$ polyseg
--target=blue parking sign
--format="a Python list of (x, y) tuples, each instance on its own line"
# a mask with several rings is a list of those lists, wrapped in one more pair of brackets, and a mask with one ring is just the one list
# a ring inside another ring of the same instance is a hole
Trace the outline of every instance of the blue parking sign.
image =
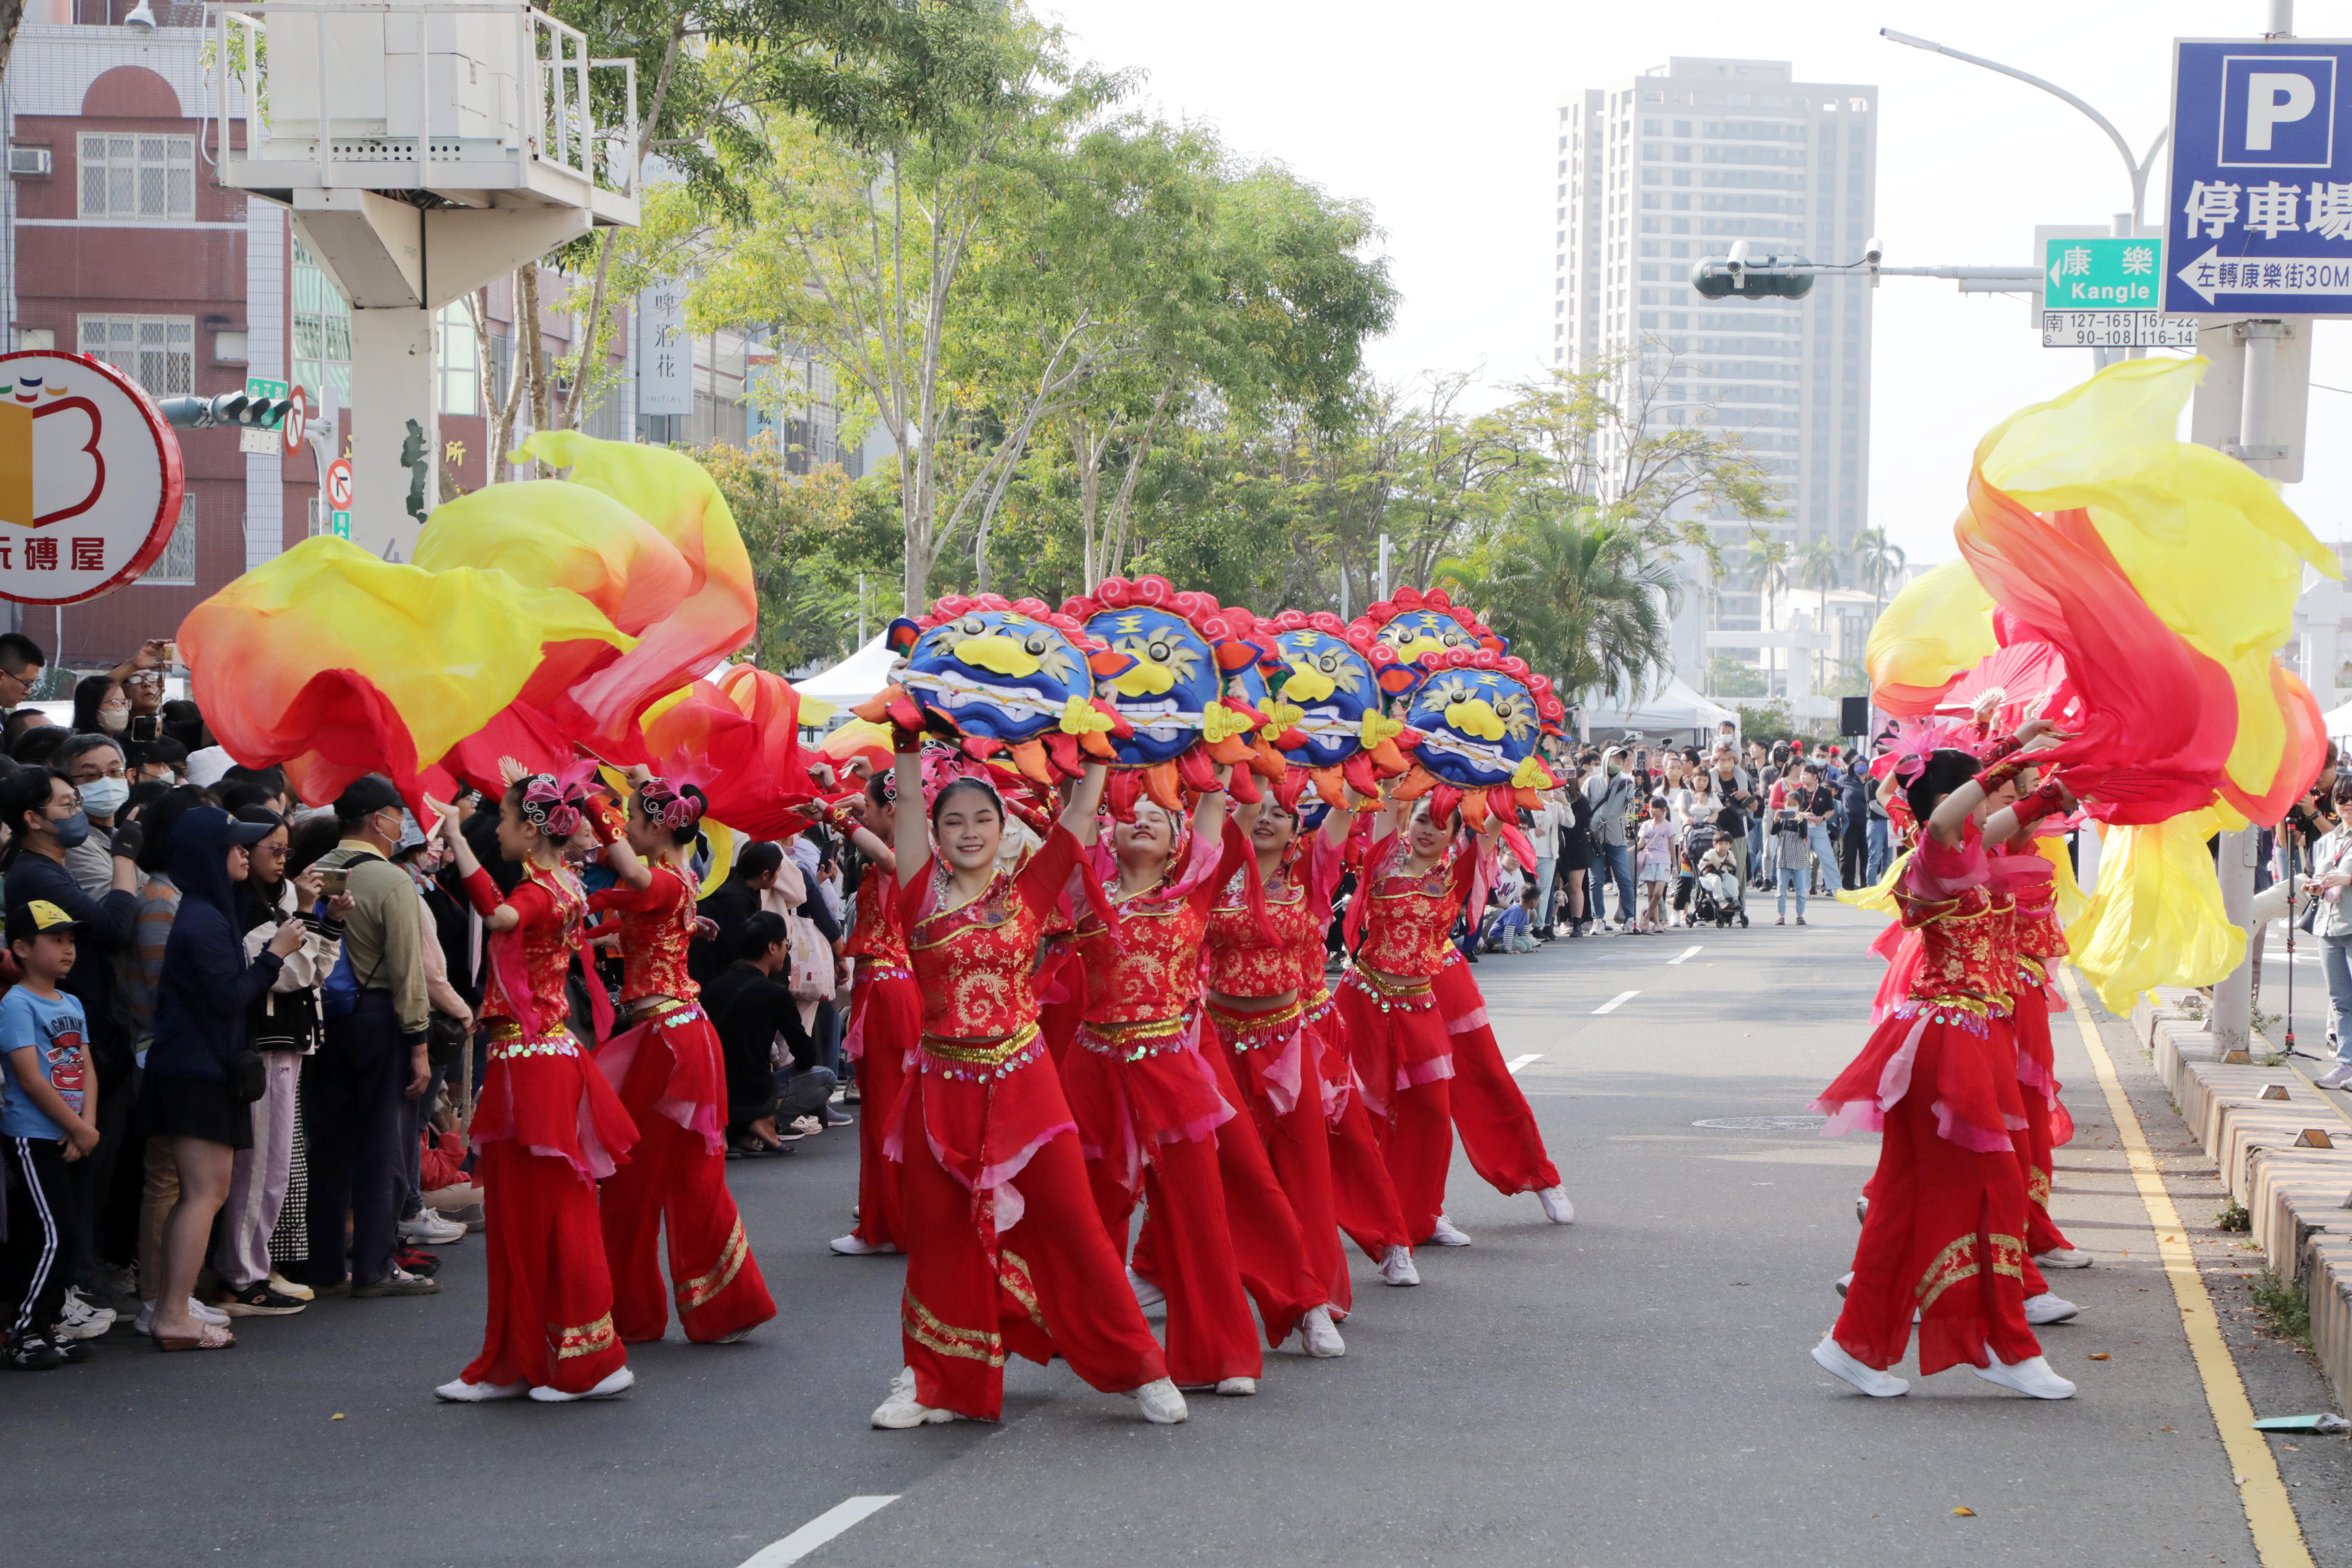
[(2179, 313), (2352, 314), (2352, 125), (2340, 122), (2352, 86), (2352, 40), (2178, 40), (2176, 48), (2165, 310)]

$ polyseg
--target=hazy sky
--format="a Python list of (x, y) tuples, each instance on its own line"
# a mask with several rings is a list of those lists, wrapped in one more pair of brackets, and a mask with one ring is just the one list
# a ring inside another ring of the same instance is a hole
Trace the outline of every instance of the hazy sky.
[[(1236, 152), (1281, 160), (1307, 180), (1373, 205), (1403, 300), (1396, 330), (1372, 348), (1373, 366), (1388, 378), (1479, 366), (1491, 383), (1536, 374), (1549, 363), (1559, 101), (1565, 93), (1635, 75), (1675, 54), (1789, 59), (1800, 79), (1880, 88), (1878, 226), (1889, 265), (2030, 265), (2035, 225), (2105, 224), (2129, 204), (2128, 176), (2111, 142), (2081, 112), (2023, 83), (1878, 37), (1886, 26), (2046, 77), (2098, 107), (2142, 153), (2166, 122), (2172, 37), (2256, 37), (2266, 22), (2263, 0), (2068, 6), (1994, 0), (1966, 5), (1816, 0), (1780, 5), (1661, 0), (1640, 5), (1465, 0), (1443, 7), (1383, 0), (1034, 0), (1068, 26), (1084, 57), (1147, 71), (1146, 97), (1163, 112), (1213, 121)], [(1948, 559), (1969, 456), (1979, 435), (2011, 411), (2057, 394), (2092, 373), (2088, 350), (2043, 350), (2020, 296), (1959, 296), (1951, 282), (1889, 278), (1876, 290), (1870, 516), (1918, 560)], [(2352, 395), (2313, 390), (2310, 432), (2316, 458), (2286, 497), (2325, 542), (2352, 535)], [(2313, 380), (2352, 388), (2352, 331), (2331, 324), (2317, 334)], [(2296, 32), (2313, 37), (2352, 36), (2352, 0), (2303, 0)], [(2148, 184), (2147, 220), (2161, 223), (2166, 173), (2161, 156)]]

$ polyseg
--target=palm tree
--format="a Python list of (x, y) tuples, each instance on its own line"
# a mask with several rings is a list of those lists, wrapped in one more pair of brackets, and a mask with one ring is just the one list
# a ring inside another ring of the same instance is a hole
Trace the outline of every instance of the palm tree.
[(1673, 668), (1671, 617), (1680, 600), (1681, 580), (1672, 557), (1644, 540), (1639, 528), (1582, 509), (1561, 518), (1546, 510), (1523, 518), (1477, 563), (1445, 562), (1436, 569), (1439, 579), (1451, 579), (1512, 642), (1512, 650), (1537, 670), (1552, 675), (1565, 700), (1590, 690), (1639, 697), (1653, 678)]
[[(1790, 548), (1785, 540), (1759, 531), (1753, 534), (1745, 552), (1748, 570), (1748, 587), (1762, 595), (1764, 603), (1759, 626), (1767, 633), (1771, 629), (1773, 604), (1790, 587)], [(1764, 648), (1767, 689), (1769, 692), (1777, 663), (1775, 652), (1769, 647)]]
[(1874, 620), (1883, 606), (1888, 586), (1906, 563), (1906, 554), (1900, 547), (1893, 544), (1883, 530), (1870, 529), (1859, 531), (1853, 542), (1852, 553), (1857, 567), (1858, 582), (1872, 592), (1874, 598)]
[[(1826, 539), (1818, 539), (1800, 547), (1797, 552), (1799, 581), (1801, 586), (1818, 591), (1820, 612), (1815, 630), (1824, 632), (1829, 629), (1826, 609), (1826, 592), (1843, 586), (1841, 552), (1834, 542)], [(1820, 652), (1815, 650), (1815, 688), (1822, 686)]]

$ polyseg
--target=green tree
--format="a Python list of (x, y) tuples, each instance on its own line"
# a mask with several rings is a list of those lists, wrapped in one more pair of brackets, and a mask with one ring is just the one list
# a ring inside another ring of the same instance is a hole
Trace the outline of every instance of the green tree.
[(1906, 552), (1893, 543), (1882, 529), (1870, 529), (1858, 531), (1852, 544), (1852, 554), (1857, 567), (1858, 582), (1871, 591), (1874, 600), (1874, 620), (1883, 607), (1890, 588), (1906, 563)]
[[(1825, 601), (1829, 591), (1843, 586), (1842, 554), (1833, 542), (1819, 538), (1799, 547), (1796, 552), (1797, 576), (1800, 586), (1818, 591), (1820, 610), (1815, 630), (1825, 633), (1830, 629)], [(1815, 689), (1822, 685), (1822, 656), (1818, 649), (1813, 654)]]
[[(742, 447), (722, 443), (692, 451), (725, 496), (751, 559), (760, 607), (758, 662), (771, 669), (789, 671), (854, 652), (859, 611), (858, 577), (863, 572), (875, 585), (886, 585), (898, 564), (897, 519), (884, 480), (850, 479), (838, 466), (825, 465), (801, 475), (788, 471), (786, 457), (771, 433)], [(873, 596), (887, 605), (887, 592)]]
[(1595, 692), (1637, 700), (1672, 670), (1671, 617), (1680, 600), (1681, 584), (1674, 562), (1633, 523), (1589, 508), (1560, 514), (1543, 500), (1528, 500), (1511, 531), (1477, 563), (1448, 563), (1438, 574), (1476, 604), (1535, 669), (1551, 676), (1565, 700)]
[[(1768, 633), (1772, 629), (1774, 604), (1790, 588), (1791, 549), (1784, 539), (1759, 530), (1753, 532), (1744, 551), (1748, 587), (1763, 597), (1759, 626)], [(1777, 668), (1776, 651), (1769, 647), (1763, 649), (1766, 679), (1769, 687)]]

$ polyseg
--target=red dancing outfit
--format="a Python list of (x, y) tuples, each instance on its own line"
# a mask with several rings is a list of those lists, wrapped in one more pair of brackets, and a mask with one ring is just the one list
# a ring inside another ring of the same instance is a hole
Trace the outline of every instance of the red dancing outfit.
[(1386, 1121), (1386, 1160), (1408, 1234), (1419, 1241), (1431, 1236), (1443, 1207), (1453, 1140), (1449, 1085), (1454, 1072), (1452, 1047), (1431, 987), (1449, 948), (1449, 934), (1475, 873), (1475, 857), (1457, 839), (1431, 870), (1415, 878), (1402, 871), (1408, 854), (1402, 834), (1374, 842), (1367, 855), (1359, 906), (1363, 936), (1339, 994), (1350, 1057), (1375, 1121)]
[(2049, 1216), (2048, 1205), (2053, 1183), (2053, 1148), (2072, 1140), (2073, 1121), (2060, 1097), (2061, 1086), (2055, 1078), (2051, 1016), (2065, 1007), (2053, 988), (2049, 965), (2070, 951), (2055, 912), (2055, 868), (2022, 838), (2001, 861), (2021, 869), (2012, 883), (2015, 903), (2011, 935), (2017, 976), (2012, 986), (2019, 1075), (2026, 1126), (2015, 1142), (2027, 1186), (2026, 1243), (2028, 1295), (2040, 1294), (2043, 1287), (2032, 1257), (2073, 1247)]
[(1154, 1221), (1153, 1263), (1168, 1300), (1166, 1362), (1180, 1388), (1261, 1374), (1264, 1362), (1241, 1282), (1217, 1155), (1217, 1131), (1235, 1114), (1200, 1045), (1198, 1010), (1202, 950), (1214, 889), (1237, 858), (1220, 841), (1194, 833), (1188, 848), (1155, 886), (1134, 895), (1118, 891), (1116, 864), (1104, 853), (1089, 873), (1100, 879), (1110, 916), (1090, 901), (1079, 913), (1076, 933), (1086, 998), (1083, 1016), (1061, 1069), (1097, 1207), (1115, 1248), (1126, 1239), (1136, 1204), (1145, 1200)]
[(1264, 888), (1264, 930), (1246, 896), (1246, 875), (1232, 877), (1209, 913), (1205, 985), (1215, 995), (1237, 999), (1286, 999), (1263, 1007), (1241, 1008), (1209, 1000), (1204, 1016), (1203, 1047), (1213, 1055), (1223, 1047), (1286, 1198), (1296, 1215), (1309, 1263), (1323, 1284), (1327, 1304), (1340, 1317), (1352, 1306), (1351, 1282), (1337, 1237), (1343, 1226), (1378, 1261), (1390, 1246), (1409, 1246), (1391, 1182), (1341, 1046), (1328, 1037), (1338, 1019), (1323, 981), (1324, 936), (1344, 851), (1317, 833)]
[(1470, 1163), (1480, 1177), (1507, 1196), (1559, 1187), (1560, 1176), (1549, 1155), (1526, 1096), (1506, 1065), (1489, 1022), (1484, 997), (1457, 949), (1448, 942), (1432, 991), (1449, 1039), (1455, 1071), (1450, 1092), (1453, 1119)]
[(1903, 1357), (1918, 1310), (1920, 1372), (1927, 1376), (1959, 1363), (1986, 1367), (1988, 1349), (2011, 1364), (2041, 1354), (2023, 1316), (2025, 1184), (2011, 1137), (2024, 1126), (2009, 1004), (2008, 900), (1992, 877), (1974, 824), (1962, 847), (1947, 847), (1924, 835), (1895, 889), (1901, 922), (1920, 936), (1920, 955), (1904, 1000), (1889, 1008), (1863, 1051), (1814, 1105), (1829, 1115), (1828, 1135), (1855, 1129), (1882, 1131), (1883, 1143), (1848, 1293), (1832, 1337), (1856, 1361), (1883, 1371)]
[(856, 960), (849, 1021), (843, 1043), (844, 1054), (856, 1062), (861, 1105), (858, 1222), (853, 1234), (872, 1247), (903, 1247), (904, 1224), (896, 1172), (882, 1150), (885, 1137), (920, 1038), (921, 1002), (911, 970), (898, 910), (899, 889), (895, 875), (869, 860), (856, 900), (856, 917), (842, 951)]
[(590, 897), (590, 909), (616, 914), (624, 966), (623, 1001), (636, 1021), (597, 1051), (597, 1064), (640, 1131), (631, 1161), (605, 1182), (601, 1196), (604, 1248), (614, 1279), (614, 1322), (625, 1343), (659, 1340), (668, 1321), (656, 1245), (667, 1224), (669, 1269), (682, 1325), (690, 1342), (709, 1342), (741, 1333), (776, 1315), (724, 1176), (725, 1071), (720, 1042), (698, 1001), (698, 986), (688, 974), (688, 951), (695, 931), (695, 890), (676, 869), (656, 865), (646, 889), (619, 886)]
[(597, 1188), (637, 1141), (637, 1128), (565, 1024), (567, 973), (581, 941), (586, 898), (570, 869), (525, 866), (525, 879), (502, 899), (487, 873), (478, 868), (465, 882), (478, 912), (488, 917), (504, 902), (521, 917), (519, 926), (493, 936), (483, 1016), (491, 1036), (484, 1086), (470, 1128), (488, 1220), (488, 1302), (484, 1349), (460, 1376), (468, 1384), (509, 1385), (519, 1381), (571, 1394), (585, 1393), (625, 1366), (626, 1357), (613, 1319), (613, 1292), (598, 1213)]
[(1093, 1204), (1070, 1110), (1040, 1036), (1033, 974), (1041, 932), (1081, 854), (1074, 837), (1057, 826), (1016, 877), (999, 873), (978, 898), (941, 908), (948, 882), (927, 868), (900, 896), (909, 956), (922, 1000), (920, 1051), (898, 1104), (885, 1151), (899, 1163), (908, 1268), (901, 1334), (919, 1404), (986, 1420), (999, 1416), (1007, 1350), (1042, 1363), (1059, 1352), (1088, 1384), (1111, 1393), (1129, 1391), (1164, 1377), (1164, 1363)]

